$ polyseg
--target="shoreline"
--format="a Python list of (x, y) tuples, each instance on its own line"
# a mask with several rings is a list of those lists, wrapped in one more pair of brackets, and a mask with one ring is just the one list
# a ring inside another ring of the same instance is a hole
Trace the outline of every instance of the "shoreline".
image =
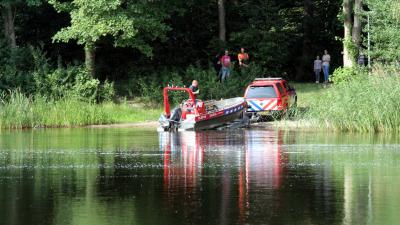
[(157, 128), (158, 126), (158, 121), (147, 121), (143, 122), (139, 122), (123, 123), (111, 124), (95, 125), (91, 125), (81, 126), (84, 128), (124, 128)]
[[(260, 122), (254, 123), (249, 126), (252, 128), (267, 128), (294, 129), (299, 129), (306, 130), (304, 129), (309, 129), (312, 127), (307, 123), (299, 123), (299, 121), (287, 121), (283, 120), (281, 121), (276, 121)], [(145, 122), (139, 122), (125, 123), (109, 124), (97, 125), (93, 125), (81, 126), (84, 128), (94, 128), (98, 129), (111, 128), (152, 128), (156, 129), (158, 126), (158, 121), (147, 121)], [(75, 127), (70, 127), (73, 128)]]

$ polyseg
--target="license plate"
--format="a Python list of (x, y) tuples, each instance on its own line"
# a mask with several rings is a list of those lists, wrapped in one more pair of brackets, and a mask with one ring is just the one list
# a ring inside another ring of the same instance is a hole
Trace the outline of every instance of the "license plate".
[(266, 116), (270, 114), (270, 111), (264, 111), (257, 113), (261, 116)]

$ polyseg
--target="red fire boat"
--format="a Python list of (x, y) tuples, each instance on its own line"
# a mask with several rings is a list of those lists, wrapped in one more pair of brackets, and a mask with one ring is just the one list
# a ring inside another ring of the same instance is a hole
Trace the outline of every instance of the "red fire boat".
[[(193, 130), (201, 130), (214, 129), (233, 125), (234, 124), (246, 124), (248, 120), (244, 117), (247, 106), (246, 100), (241, 97), (220, 100), (218, 101), (213, 100), (204, 102), (197, 99), (190, 88), (182, 87), (166, 87), (163, 92), (164, 96), (164, 114), (162, 114), (159, 120), (160, 125), (159, 130), (164, 131)], [(189, 96), (189, 99), (183, 102), (171, 111), (170, 106), (168, 93), (172, 91), (187, 92)]]

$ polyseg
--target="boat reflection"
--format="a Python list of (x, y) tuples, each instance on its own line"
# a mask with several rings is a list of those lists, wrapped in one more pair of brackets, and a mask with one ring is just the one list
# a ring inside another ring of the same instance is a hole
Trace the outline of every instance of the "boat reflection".
[[(245, 223), (253, 204), (257, 208), (266, 198), (258, 196), (259, 190), (280, 190), (283, 170), (282, 163), (286, 160), (281, 153), (282, 135), (279, 131), (261, 130), (240, 130), (232, 132), (192, 132), (170, 133), (160, 133), (160, 145), (164, 158), (163, 184), (166, 197), (171, 204), (178, 201), (185, 201), (196, 198), (198, 200), (203, 201), (199, 192), (206, 191), (215, 191), (216, 210), (220, 212), (217, 216), (220, 224), (230, 224), (229, 215), (236, 214), (241, 224)], [(218, 180), (216, 185), (211, 187), (207, 181), (210, 176)], [(202, 207), (198, 204), (189, 203), (195, 212), (195, 207)]]

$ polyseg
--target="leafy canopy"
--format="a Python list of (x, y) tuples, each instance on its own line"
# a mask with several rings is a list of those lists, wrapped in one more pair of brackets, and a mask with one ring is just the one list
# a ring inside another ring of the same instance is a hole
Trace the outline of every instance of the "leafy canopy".
[(400, 59), (400, 14), (398, 13), (400, 9), (400, 2), (397, 0), (367, 0), (367, 4), (369, 9), (370, 19), (371, 26), (370, 29), (372, 44), (372, 57), (377, 60), (386, 63), (395, 62)]
[(53, 41), (67, 42), (71, 40), (76, 40), (78, 44), (84, 45), (87, 47), (91, 47), (103, 37), (109, 36), (113, 38), (114, 46), (125, 47), (135, 47), (148, 56), (152, 55), (152, 49), (148, 43), (158, 38), (165, 39), (165, 32), (170, 28), (162, 22), (168, 16), (167, 11), (162, 10), (163, 3), (158, 0), (149, 1), (125, 0), (73, 0), (72, 2), (64, 3), (54, 0), (48, 0), (50, 4), (54, 6), (58, 12), (69, 12), (71, 17), (71, 22), (70, 26), (63, 28), (53, 37)]
[(42, 0), (0, 0), (0, 6), (11, 5), (21, 4), (25, 4), (29, 6), (39, 6), (42, 2)]

